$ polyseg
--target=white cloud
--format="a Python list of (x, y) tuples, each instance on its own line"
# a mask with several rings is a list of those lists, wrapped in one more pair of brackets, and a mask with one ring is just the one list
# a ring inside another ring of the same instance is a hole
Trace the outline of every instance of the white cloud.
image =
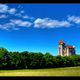
[(7, 18), (9, 16), (7, 15), (2, 14), (1, 16), (0, 14), (0, 19), (3, 18)]
[(31, 17), (27, 15), (25, 15), (21, 13), (17, 13), (14, 15), (20, 18), (25, 19), (34, 20), (36, 18), (32, 17)]
[[(0, 14), (0, 19), (5, 18), (6, 18), (9, 16), (13, 16), (11, 17), (12, 19), (11, 20), (8, 18), (9, 20), (9, 22), (8, 23), (0, 24), (0, 29), (6, 29), (4, 30), (12, 29), (17, 30), (21, 28), (22, 27), (29, 27), (33, 24), (35, 28), (53, 28), (66, 27), (70, 27), (72, 24), (77, 23), (75, 24), (80, 24), (80, 17), (74, 16), (68, 16), (67, 20), (60, 20), (62, 21), (48, 18), (42, 18), (44, 19), (39, 18), (35, 19), (34, 17), (31, 17), (26, 14), (24, 10), (22, 10), (22, 6), (19, 5), (17, 8), (12, 8), (5, 4), (0, 4), (0, 10), (1, 16)], [(14, 16), (16, 16), (15, 20), (14, 18), (13, 20)], [(26, 21), (29, 19), (31, 21)], [(8, 13), (7, 15), (5, 14)], [(25, 18), (25, 22), (24, 20)]]
[(32, 23), (28, 21), (24, 21), (17, 19), (15, 20), (10, 20), (11, 22), (19, 26), (29, 27), (33, 24)]
[(80, 17), (74, 16), (68, 16), (68, 21), (75, 22), (73, 23), (79, 24), (80, 22)]
[(14, 8), (12, 8), (7, 11), (11, 14), (14, 14), (16, 11), (16, 9)]
[[(0, 4), (0, 10), (1, 16), (0, 14), (0, 19), (4, 18), (8, 18), (7, 17), (12, 15), (9, 14), (13, 14), (12, 17), (11, 21), (9, 18), (8, 21), (9, 22), (2, 24), (0, 22), (0, 29), (8, 30), (13, 29), (14, 30), (18, 30), (22, 27), (29, 27), (33, 24), (32, 23), (28, 21), (25, 21), (21, 20), (25, 18), (25, 19), (28, 18), (32, 18), (28, 16), (27, 16), (24, 11), (25, 10), (20, 10), (18, 11), (17, 7), (16, 9), (14, 8), (12, 8), (5, 4)], [(14, 16), (21, 17), (22, 19), (15, 19), (17, 18), (13, 19), (14, 17)], [(20, 6), (18, 8), (22, 8)], [(7, 15), (5, 14), (8, 13)], [(21, 26), (21, 27), (20, 28), (20, 26)]]
[(14, 24), (10, 22), (8, 22), (10, 23), (0, 24), (0, 29), (6, 30), (13, 29), (15, 28), (15, 24)]
[(0, 29), (5, 30), (12, 30), (10, 29), (14, 30), (18, 30), (23, 27), (29, 27), (33, 24), (31, 22), (19, 20), (17, 19), (15, 20), (10, 20), (10, 22), (4, 24), (0, 24)]
[(34, 21), (36, 19), (33, 17), (31, 17), (27, 15), (22, 15), (22, 17), (21, 15), (22, 19), (28, 19)]
[(29, 18), (29, 16), (25, 15), (23, 16), (21, 17), (23, 18)]
[(48, 28), (61, 27), (69, 27), (71, 24), (67, 21), (63, 21), (53, 20), (49, 18), (45, 18), (43, 19), (39, 18), (35, 20), (34, 23), (34, 27), (41, 28)]
[(22, 14), (20, 13), (16, 13), (15, 16), (20, 17), (22, 17)]
[(8, 11), (8, 6), (5, 4), (0, 4), (0, 13), (4, 13)]
[[(33, 17), (31, 17), (25, 14), (25, 11), (21, 9), (23, 7), (19, 5), (17, 8), (12, 8), (5, 4), (0, 4), (0, 13), (8, 13), (8, 15), (11, 16), (9, 14), (13, 14), (12, 15), (23, 19), (25, 19), (23, 18), (33, 20)], [(18, 9), (19, 7), (20, 9), (21, 10)]]
[(0, 4), (0, 13), (6, 13), (13, 14), (17, 11), (16, 10), (15, 8), (11, 8), (5, 4)]

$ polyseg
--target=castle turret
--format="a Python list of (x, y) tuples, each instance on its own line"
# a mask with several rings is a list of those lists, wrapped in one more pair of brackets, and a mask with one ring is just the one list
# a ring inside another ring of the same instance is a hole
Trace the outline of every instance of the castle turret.
[(60, 40), (59, 43), (58, 50), (58, 54), (61, 56), (65, 55), (64, 54), (65, 44), (63, 40)]

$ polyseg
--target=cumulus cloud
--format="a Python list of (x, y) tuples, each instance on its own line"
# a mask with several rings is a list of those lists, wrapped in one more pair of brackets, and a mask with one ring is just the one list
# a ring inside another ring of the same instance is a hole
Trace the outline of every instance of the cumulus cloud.
[(1, 24), (0, 25), (0, 29), (5, 30), (15, 29), (16, 27), (14, 26), (16, 25), (10, 22), (9, 23)]
[(0, 13), (7, 13), (12, 14), (16, 12), (16, 9), (15, 8), (11, 8), (9, 7), (5, 4), (0, 4)]
[[(8, 22), (5, 22), (5, 23), (4, 22), (3, 23), (0, 22), (0, 29), (4, 29), (4, 30), (10, 30), (10, 29), (13, 29), (13, 30), (19, 30), (21, 27), (30, 27), (32, 25), (32, 22), (26, 20), (24, 21), (23, 19), (26, 19), (27, 18), (30, 19), (32, 17), (28, 16), (25, 14), (25, 11), (21, 9), (19, 10), (17, 8), (11, 8), (11, 7), (5, 4), (0, 4), (0, 13), (1, 15), (0, 15), (0, 19), (2, 19), (2, 18), (7, 18), (8, 16), (11, 16), (10, 14), (12, 14), (12, 19), (10, 19), (9, 18), (7, 19)], [(14, 16), (17, 16), (15, 19), (13, 19), (14, 18)], [(21, 6), (18, 6), (18, 8), (21, 8)], [(16, 18), (20, 17), (19, 19), (16, 19)], [(6, 15), (7, 12), (7, 15)], [(20, 19), (21, 18), (21, 19)]]
[(39, 18), (35, 20), (34, 23), (34, 27), (41, 28), (51, 28), (58, 27), (56, 28), (61, 27), (69, 27), (71, 24), (67, 21), (65, 21), (53, 20), (49, 18), (45, 18), (43, 19)]
[(0, 13), (4, 13), (8, 11), (8, 6), (5, 4), (0, 4)]
[(0, 19), (3, 18), (7, 18), (9, 16), (7, 15), (2, 14), (1, 16), (0, 14)]
[[(0, 4), (0, 13), (6, 13), (13, 14), (15, 16), (23, 18), (31, 18), (29, 16), (25, 15), (25, 11), (24, 10), (18, 11), (17, 9), (9, 7), (8, 5), (4, 4)], [(22, 7), (17, 6), (20, 8)]]
[(20, 16), (24, 19), (35, 20), (35, 18), (33, 17), (31, 17), (27, 15), (22, 15), (24, 16)]
[(10, 20), (10, 22), (4, 24), (0, 24), (0, 29), (6, 30), (10, 30), (10, 29), (14, 30), (18, 30), (22, 27), (29, 27), (33, 24), (31, 22), (19, 20)]
[(29, 27), (33, 24), (32, 23), (28, 21), (24, 21), (17, 19), (15, 20), (9, 20), (16, 25), (20, 26)]
[(16, 11), (16, 9), (14, 8), (12, 8), (9, 10), (7, 11), (11, 14), (14, 14)]
[(31, 17), (27, 15), (21, 13), (17, 13), (14, 15), (20, 18), (25, 19), (34, 20), (36, 18), (32, 17)]
[(22, 17), (22, 14), (20, 13), (16, 13), (15, 16), (20, 17)]
[(75, 22), (73, 23), (80, 24), (80, 17), (74, 16), (68, 16), (68, 21)]
[[(16, 7), (18, 8), (11, 7), (5, 4), (0, 4), (0, 19), (4, 19), (7, 18), (6, 22), (7, 21), (9, 21), (3, 24), (2, 25), (0, 21), (0, 29), (10, 30), (8, 29), (18, 30), (23, 27), (31, 27), (32, 24), (34, 28), (54, 28), (65, 27), (69, 27), (75, 23), (78, 24), (80, 24), (80, 17), (78, 16), (79, 17), (75, 16), (68, 16), (66, 21), (66, 18), (65, 20), (61, 20), (48, 18), (42, 18), (44, 19), (40, 18), (36, 18), (35, 20), (35, 17), (28, 16), (25, 12), (23, 7), (20, 5)], [(10, 18), (7, 17), (10, 16)]]
[(29, 18), (29, 16), (25, 15), (21, 17), (25, 18)]

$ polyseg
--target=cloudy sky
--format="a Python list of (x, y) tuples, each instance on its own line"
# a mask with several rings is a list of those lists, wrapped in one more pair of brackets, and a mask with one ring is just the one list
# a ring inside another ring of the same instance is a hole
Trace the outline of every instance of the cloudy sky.
[(58, 55), (58, 43), (60, 39), (64, 40), (64, 42), (68, 45), (74, 45), (76, 48), (76, 53), (79, 54), (80, 54), (80, 4), (0, 4), (0, 47), (4, 47), (8, 49), (10, 51), (21, 51), (38, 52), (43, 52), (41, 53), (49, 52), (53, 55)]

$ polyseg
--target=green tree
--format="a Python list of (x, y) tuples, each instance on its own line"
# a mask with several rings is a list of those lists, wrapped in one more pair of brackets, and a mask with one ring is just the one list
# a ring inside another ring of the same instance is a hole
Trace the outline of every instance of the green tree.
[(10, 58), (10, 65), (8, 66), (12, 69), (15, 69), (20, 68), (18, 66), (20, 62), (20, 57), (19, 52), (9, 52)]
[(6, 59), (8, 58), (6, 57), (8, 53), (7, 49), (2, 47), (0, 47), (0, 69), (6, 69), (7, 63)]
[(7, 54), (8, 52), (6, 48), (0, 47), (0, 53)]
[(45, 64), (44, 65), (48, 68), (49, 67), (53, 67), (53, 56), (49, 53), (47, 51), (47, 54), (46, 52), (44, 56), (45, 60)]
[(42, 67), (43, 63), (42, 62), (43, 54), (42, 53), (38, 53), (30, 52), (29, 55), (29, 63), (28, 68), (38, 68)]
[(20, 64), (21, 68), (28, 68), (29, 62), (29, 52), (27, 51), (22, 51), (24, 52), (20, 52)]

